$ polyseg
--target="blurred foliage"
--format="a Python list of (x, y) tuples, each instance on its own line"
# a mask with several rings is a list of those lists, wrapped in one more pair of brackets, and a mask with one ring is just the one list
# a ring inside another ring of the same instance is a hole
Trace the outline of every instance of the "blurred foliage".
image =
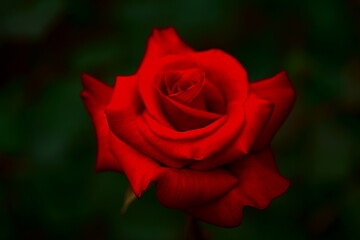
[(264, 211), (245, 207), (243, 223), (239, 228), (225, 229), (202, 224), (214, 239), (359, 239), (360, 203), (360, 59), (359, 55), (360, 25), (360, 2), (356, 0), (316, 0), (273, 1), (259, 0), (229, 0), (125, 1), (45, 0), (17, 1), (3, 0), (0, 12), (1, 76), (0, 91), (0, 205), (0, 239), (181, 239), (184, 218), (181, 212), (167, 209), (159, 205), (152, 188), (142, 198), (133, 203), (123, 216), (120, 212), (127, 182), (124, 176), (114, 173), (96, 174), (93, 169), (96, 151), (96, 142), (90, 119), (83, 106), (80, 97), (80, 73), (87, 72), (109, 83), (114, 83), (114, 76), (134, 73), (144, 52), (146, 39), (153, 27), (175, 26), (182, 37), (197, 50), (220, 48), (233, 55), (246, 67), (251, 81), (271, 76), (283, 69), (288, 70), (297, 92), (297, 102), (291, 115), (276, 137), (273, 145), (281, 172), (292, 181), (292, 186), (286, 194), (277, 199)]

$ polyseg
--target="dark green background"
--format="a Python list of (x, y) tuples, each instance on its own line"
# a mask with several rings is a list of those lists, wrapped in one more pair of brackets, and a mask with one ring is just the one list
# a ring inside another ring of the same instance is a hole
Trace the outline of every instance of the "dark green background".
[(181, 36), (196, 50), (219, 48), (236, 57), (246, 68), (251, 81), (271, 76), (283, 69), (288, 71), (297, 93), (297, 101), (294, 109), (274, 141), (273, 145), (280, 171), (293, 182), (287, 193), (273, 201), (268, 209), (261, 211), (245, 207), (242, 226), (232, 229), (225, 229), (203, 224), (207, 232), (215, 239), (359, 239), (360, 215), (360, 65), (359, 53), (360, 2), (340, 0), (214, 1), (181, 0), (175, 1), (112, 1), (58, 0), (2, 1), (0, 9), (1, 78), (0, 93), (0, 239), (157, 239), (181, 239), (184, 217), (181, 212), (167, 209), (159, 205), (151, 189), (132, 205), (125, 215), (119, 215), (127, 182), (124, 176), (114, 173), (94, 173), (96, 140), (90, 119), (80, 100), (80, 73), (87, 72), (109, 83), (114, 83), (114, 76), (134, 73), (143, 56), (146, 40), (153, 27), (175, 26)]

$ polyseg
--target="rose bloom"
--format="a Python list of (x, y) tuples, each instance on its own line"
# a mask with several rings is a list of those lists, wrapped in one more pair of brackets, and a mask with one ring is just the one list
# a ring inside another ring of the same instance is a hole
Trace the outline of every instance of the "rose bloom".
[(173, 28), (154, 29), (148, 41), (145, 55), (140, 66), (135, 74), (130, 76), (117, 76), (114, 88), (86, 74), (82, 75), (83, 90), (81, 94), (85, 105), (92, 118), (96, 130), (98, 149), (96, 165), (96, 171), (117, 171), (125, 174), (136, 196), (140, 197), (153, 181), (156, 186), (156, 195), (163, 206), (174, 209), (179, 209), (200, 220), (223, 227), (234, 227), (241, 223), (243, 206), (250, 206), (260, 209), (266, 208), (272, 199), (284, 193), (289, 185), (289, 181), (280, 175), (275, 164), (270, 145), (272, 138), (287, 116), (292, 107), (295, 97), (294, 91), (285, 72), (281, 72), (272, 77), (255, 82), (248, 82), (247, 73), (241, 64), (234, 58), (221, 50), (213, 49), (206, 51), (196, 52), (184, 43), (178, 36)]

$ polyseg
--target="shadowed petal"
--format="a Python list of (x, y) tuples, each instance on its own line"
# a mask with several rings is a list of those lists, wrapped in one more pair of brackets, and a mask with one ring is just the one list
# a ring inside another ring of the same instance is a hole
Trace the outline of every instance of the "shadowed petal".
[(279, 128), (285, 120), (289, 113), (294, 103), (295, 99), (295, 93), (286, 73), (285, 72), (281, 72), (276, 75), (270, 78), (251, 83), (250, 84), (251, 88), (261, 97), (268, 100), (274, 104), (274, 111), (269, 121), (261, 135), (259, 137), (254, 147), (254, 150), (260, 150), (268, 145)]
[(245, 70), (241, 64), (233, 57), (226, 53), (220, 50), (216, 49), (206, 51), (193, 53), (191, 56), (196, 62), (198, 67), (204, 71), (207, 79), (213, 83), (222, 93), (226, 99), (227, 103), (234, 101), (244, 102), (247, 97), (248, 93), (249, 86), (248, 81), (247, 74)]
[(142, 154), (125, 143), (118, 139), (115, 135), (111, 133), (110, 136), (110, 142), (111, 150), (114, 155), (121, 166), (131, 186), (133, 191), (138, 198), (141, 197), (142, 193), (146, 190), (151, 182), (156, 180), (159, 172), (161, 168), (157, 163), (148, 157)]
[(183, 209), (203, 204), (220, 197), (223, 195), (236, 185), (237, 181), (235, 177), (231, 175), (231, 173), (223, 169), (218, 169), (207, 171), (197, 171), (189, 169), (179, 169), (163, 168), (163, 172), (156, 185), (156, 193), (161, 204), (170, 208)]
[(243, 127), (236, 137), (234, 141), (221, 151), (217, 154), (208, 158), (203, 161), (198, 161), (194, 163), (189, 167), (193, 169), (202, 170), (211, 169), (234, 161), (238, 159), (242, 156), (248, 153), (257, 139), (259, 135), (268, 121), (271, 114), (273, 110), (273, 104), (267, 100), (263, 99), (258, 96), (252, 91), (244, 105), (245, 111), (245, 123)]
[(259, 153), (249, 154), (228, 167), (238, 179), (238, 185), (223, 197), (208, 204), (186, 210), (186, 212), (203, 221), (220, 226), (227, 227), (233, 227), (237, 226), (241, 223), (243, 206), (251, 206), (259, 209), (263, 209), (267, 207), (273, 198), (278, 197), (286, 191), (290, 182), (279, 174), (275, 164), (273, 155), (270, 149), (268, 148)]
[(84, 89), (81, 93), (85, 106), (89, 113), (92, 119), (95, 128), (97, 139), (97, 154), (96, 167), (95, 167), (97, 171), (121, 171), (121, 168), (118, 163), (109, 150), (108, 136), (110, 132), (104, 111), (111, 98), (113, 90), (110, 86), (94, 78), (87, 74), (84, 74), (81, 76)]

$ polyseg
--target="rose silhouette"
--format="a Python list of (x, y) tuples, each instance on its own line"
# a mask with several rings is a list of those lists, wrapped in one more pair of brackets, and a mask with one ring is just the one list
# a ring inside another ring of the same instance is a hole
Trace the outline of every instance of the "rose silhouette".
[(270, 146), (270, 142), (290, 111), (295, 99), (294, 91), (285, 72), (281, 72), (273, 77), (255, 82), (249, 83), (245, 69), (236, 59), (220, 50), (215, 49), (199, 52), (194, 51), (180, 40), (173, 28), (154, 30), (149, 40), (144, 58), (136, 74), (129, 76), (117, 76), (114, 88), (86, 74), (82, 75), (84, 89), (81, 94), (85, 105), (91, 116), (96, 130), (98, 146), (96, 170), (124, 172), (134, 193), (139, 197), (151, 182), (155, 182), (157, 196), (161, 204), (169, 208), (180, 209), (193, 216), (208, 223), (231, 228), (240, 224), (243, 206), (251, 206), (260, 209), (266, 208), (272, 199), (284, 193), (290, 182), (278, 173)]

